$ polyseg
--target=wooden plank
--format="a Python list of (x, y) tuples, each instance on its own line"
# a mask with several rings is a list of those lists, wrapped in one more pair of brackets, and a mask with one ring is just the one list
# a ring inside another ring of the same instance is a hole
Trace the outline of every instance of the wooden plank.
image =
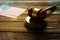
[[(24, 23), (25, 22), (0, 22), (0, 31), (14, 31), (19, 32), (17, 31), (23, 32), (27, 32), (29, 31), (25, 28)], [(60, 31), (60, 22), (50, 21), (51, 22), (46, 22), (48, 23), (47, 28), (45, 31), (45, 32), (49, 31), (47, 32), (56, 32)]]
[(42, 39), (40, 40), (60, 40), (60, 34), (56, 34), (55, 32), (55, 34), (45, 33), (40, 34), (42, 33), (24, 33), (18, 32), (20, 33), (16, 32), (0, 32), (0, 39), (3, 40), (36, 40), (34, 39), (38, 40)]

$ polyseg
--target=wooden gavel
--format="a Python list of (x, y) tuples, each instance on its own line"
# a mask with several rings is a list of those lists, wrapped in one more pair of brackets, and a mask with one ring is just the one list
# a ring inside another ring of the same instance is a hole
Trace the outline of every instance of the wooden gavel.
[[(28, 30), (35, 31), (42, 31), (47, 25), (46, 19), (45, 18), (49, 16), (50, 16), (50, 15), (54, 10), (55, 12), (56, 7), (57, 9), (56, 5), (54, 5), (45, 9), (32, 8), (28, 10), (28, 17), (27, 17), (25, 22), (25, 26)], [(47, 11), (48, 11), (50, 10), (50, 12), (48, 14)]]
[[(28, 14), (31, 18), (37, 18), (42, 19), (40, 18), (44, 19), (50, 15), (56, 8), (55, 4), (54, 6), (49, 7), (45, 9), (43, 9), (33, 8), (29, 9)], [(48, 12), (50, 9), (50, 13), (47, 14), (47, 10)]]

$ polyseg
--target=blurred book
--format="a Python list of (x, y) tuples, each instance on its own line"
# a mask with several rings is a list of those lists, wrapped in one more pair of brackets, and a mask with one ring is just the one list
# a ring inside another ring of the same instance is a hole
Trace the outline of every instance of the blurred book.
[[(13, 20), (11, 19), (16, 20), (17, 20), (17, 17), (21, 15), (25, 10), (26, 12), (26, 9), (22, 8), (12, 7), (7, 5), (3, 5), (1, 6), (0, 7), (0, 16), (5, 18), (6, 19)], [(0, 21), (3, 19), (1, 18), (0, 17), (1, 20)]]

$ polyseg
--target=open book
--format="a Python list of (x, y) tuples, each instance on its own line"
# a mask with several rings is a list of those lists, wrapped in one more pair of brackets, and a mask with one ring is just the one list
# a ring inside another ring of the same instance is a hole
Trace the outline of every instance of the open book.
[(0, 8), (0, 16), (2, 16), (15, 19), (25, 11), (27, 10), (24, 8), (23, 8), (11, 7), (7, 5), (2, 5)]

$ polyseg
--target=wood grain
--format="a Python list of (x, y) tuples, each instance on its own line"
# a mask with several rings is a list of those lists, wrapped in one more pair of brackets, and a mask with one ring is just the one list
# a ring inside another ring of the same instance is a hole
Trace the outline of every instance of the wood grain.
[[(59, 10), (58, 11), (57, 10), (55, 12), (59, 12), (58, 14), (57, 13), (52, 15), (47, 18), (47, 23), (49, 24), (47, 26), (45, 30), (45, 33), (43, 33), (41, 34), (41, 33), (31, 33), (25, 28), (25, 26), (24, 26), (24, 21), (25, 21), (25, 19), (28, 15), (27, 15), (27, 11), (22, 14), (21, 16), (18, 17), (17, 19), (17, 21), (10, 20), (10, 18), (2, 17), (2, 16), (0, 16), (0, 40), (60, 40), (60, 34), (57, 34), (57, 33), (60, 33), (60, 13)], [(40, 6), (40, 4), (36, 3), (36, 4), (30, 4), (30, 5), (29, 4), (10, 4), (11, 6), (15, 6), (15, 7), (28, 8), (29, 9), (30, 7), (44, 8), (49, 6)], [(2, 5), (1, 3), (0, 5)], [(37, 4), (38, 4), (38, 5)], [(58, 8), (59, 9), (59, 8)]]
[[(15, 20), (12, 20), (9, 18), (4, 17), (0, 16), (0, 31), (27, 31), (24, 25), (24, 22), (26, 18), (28, 15), (28, 11), (25, 12), (20, 16), (16, 19), (18, 20), (13, 21)], [(58, 8), (55, 12), (55, 15), (54, 13), (50, 16), (47, 18), (46, 17), (48, 25), (47, 27), (49, 31), (49, 29), (55, 30), (59, 30), (60, 26), (59, 23), (60, 25), (60, 14), (58, 10), (57, 12)], [(18, 3), (14, 4), (15, 3), (11, 4), (8, 5), (12, 6), (17, 7), (25, 8), (29, 9), (30, 7), (43, 8), (43, 9), (50, 6), (52, 4), (46, 5), (40, 5), (37, 3), (33, 4), (35, 3), (31, 4), (30, 3), (28, 4), (25, 3), (26, 4), (21, 3), (23, 4), (16, 4)], [(1, 4), (0, 3), (0, 5), (1, 5)], [(30, 5), (29, 6), (29, 4), (30, 4)]]

